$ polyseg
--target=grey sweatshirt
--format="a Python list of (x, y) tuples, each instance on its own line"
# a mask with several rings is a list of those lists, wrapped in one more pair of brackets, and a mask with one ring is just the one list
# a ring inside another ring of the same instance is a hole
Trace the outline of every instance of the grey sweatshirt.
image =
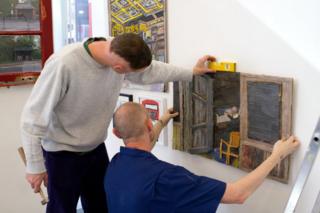
[(182, 80), (192, 80), (192, 70), (180, 68), (171, 65), (156, 61), (152, 61), (152, 64), (143, 71), (137, 73), (119, 74), (110, 68), (103, 66), (95, 61), (85, 50), (82, 43), (78, 43), (67, 46), (60, 52), (51, 56), (47, 61), (39, 77), (23, 110), (21, 121), (21, 130), (22, 142), (25, 150), (27, 161), (27, 172), (35, 174), (46, 171), (44, 164), (43, 152), (41, 146), (47, 151), (59, 151), (64, 150), (78, 152), (84, 152), (92, 150), (102, 143), (107, 137), (107, 129), (111, 120), (121, 87), (122, 83), (125, 78), (132, 82), (140, 84), (146, 84)]

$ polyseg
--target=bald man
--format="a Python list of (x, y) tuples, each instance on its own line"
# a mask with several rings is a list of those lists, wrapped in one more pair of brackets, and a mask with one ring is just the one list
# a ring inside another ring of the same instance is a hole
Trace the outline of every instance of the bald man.
[(220, 202), (225, 203), (242, 203), (260, 186), (264, 179), (274, 167), (278, 163), (289, 154), (296, 150), (300, 143), (296, 138), (292, 136), (286, 140), (279, 140), (275, 145), (272, 154), (257, 168), (246, 176), (233, 183), (227, 183), (206, 177), (195, 175), (184, 168), (167, 163), (157, 159), (151, 152), (155, 141), (161, 130), (173, 116), (174, 118), (177, 114), (168, 110), (160, 119), (158, 123), (153, 126), (150, 118), (146, 110), (140, 105), (136, 103), (126, 103), (118, 108), (114, 115), (114, 127), (113, 131), (116, 136), (123, 139), (125, 146), (120, 148), (120, 152), (116, 154), (109, 165), (105, 178), (104, 186), (106, 191), (109, 212), (114, 213), (130, 212), (134, 213), (155, 212), (192, 212), (196, 213), (203, 212), (215, 212)]

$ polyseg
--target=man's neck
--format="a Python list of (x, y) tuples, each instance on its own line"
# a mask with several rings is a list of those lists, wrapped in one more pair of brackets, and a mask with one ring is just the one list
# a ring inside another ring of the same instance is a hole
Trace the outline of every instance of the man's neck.
[(108, 57), (111, 41), (107, 40), (108, 41), (96, 41), (89, 44), (88, 47), (92, 55), (93, 59), (99, 63), (100, 64), (106, 66), (110, 66), (110, 62), (108, 61)]
[(149, 152), (151, 152), (152, 147), (150, 145), (151, 143), (149, 138), (145, 137), (141, 137), (139, 138), (134, 138), (126, 139), (124, 142), (124, 143), (126, 147), (131, 148), (137, 149)]

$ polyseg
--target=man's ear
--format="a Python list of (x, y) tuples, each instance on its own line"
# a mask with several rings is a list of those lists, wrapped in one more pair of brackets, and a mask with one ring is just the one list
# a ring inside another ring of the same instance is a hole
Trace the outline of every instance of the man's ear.
[(114, 70), (118, 73), (122, 74), (123, 72), (123, 66), (119, 64), (115, 64), (117, 65), (112, 66), (113, 70)]
[(121, 139), (122, 138), (119, 131), (117, 129), (113, 128), (113, 134), (119, 138)]

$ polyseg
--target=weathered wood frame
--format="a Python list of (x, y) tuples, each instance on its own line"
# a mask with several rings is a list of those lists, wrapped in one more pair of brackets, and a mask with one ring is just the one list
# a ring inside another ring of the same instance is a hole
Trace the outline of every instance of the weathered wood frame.
[[(187, 83), (183, 92), (184, 115), (183, 123), (184, 131), (183, 129), (184, 150), (192, 154), (197, 154), (210, 151), (213, 147), (214, 138), (213, 137), (213, 133), (209, 131), (214, 131), (213, 108), (213, 84), (214, 80), (209, 74), (205, 74), (207, 75), (193, 77), (196, 78), (201, 78), (207, 82), (207, 87), (206, 96), (204, 97), (198, 94), (195, 90), (193, 82)], [(193, 104), (195, 100), (199, 101), (205, 104), (206, 116), (206, 122), (200, 123), (194, 123), (194, 114), (193, 109)], [(194, 131), (201, 128), (204, 128), (206, 132), (206, 139), (205, 143), (208, 146), (193, 147)], [(211, 143), (212, 147), (209, 147)]]
[(179, 115), (173, 119), (173, 149), (176, 149), (181, 151), (185, 151), (184, 147), (185, 147), (184, 143), (185, 145), (183, 134), (184, 130), (183, 125), (185, 115), (184, 114), (184, 93), (184, 89), (189, 82), (174, 82), (174, 110), (180, 113), (179, 114)]
[[(242, 166), (243, 146), (248, 145), (246, 146), (254, 147), (261, 150), (271, 153), (273, 148), (273, 145), (261, 141), (248, 138), (248, 93), (247, 88), (248, 82), (260, 82), (273, 83), (277, 84), (281, 86), (281, 128), (280, 132), (281, 138), (287, 138), (291, 135), (292, 119), (291, 121), (292, 107), (292, 100), (293, 84), (293, 80), (289, 78), (274, 77), (270, 76), (259, 75), (245, 74), (241, 73), (240, 78), (240, 134), (241, 138), (240, 161), (240, 168), (247, 171), (249, 170), (243, 167)], [(287, 183), (288, 182), (290, 161), (290, 156), (282, 161), (284, 165), (285, 170), (283, 179), (275, 176), (270, 177), (279, 181)], [(275, 169), (280, 168), (280, 163)]]

